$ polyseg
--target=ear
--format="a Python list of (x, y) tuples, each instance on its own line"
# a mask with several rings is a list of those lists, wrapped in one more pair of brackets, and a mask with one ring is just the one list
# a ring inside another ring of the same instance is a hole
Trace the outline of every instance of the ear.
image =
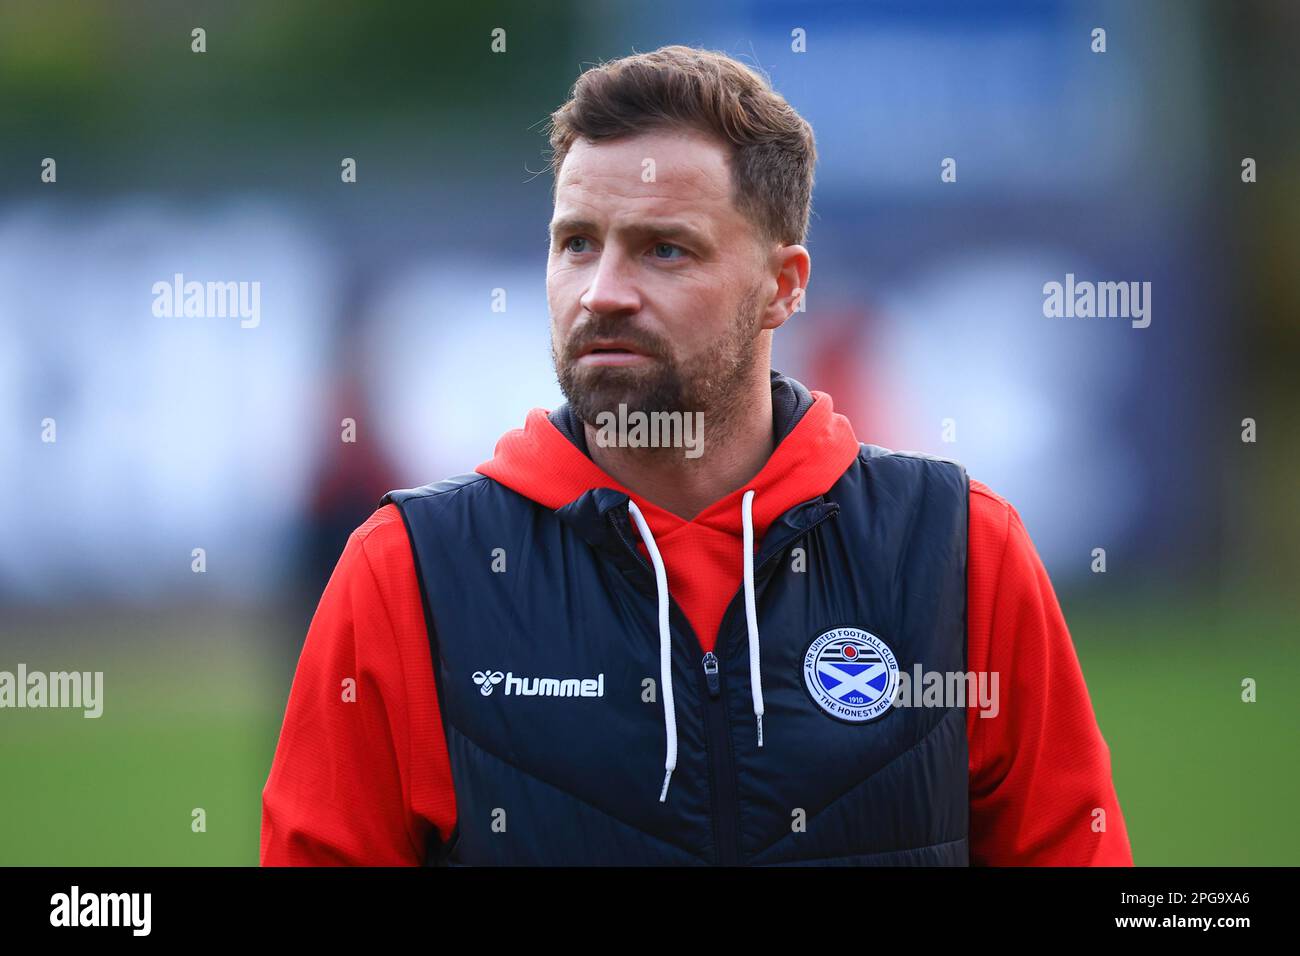
[(765, 330), (774, 330), (784, 324), (798, 306), (800, 298), (806, 293), (811, 267), (810, 255), (803, 245), (782, 245), (773, 250), (769, 260), (769, 266), (776, 283), (776, 292), (763, 311), (761, 327)]

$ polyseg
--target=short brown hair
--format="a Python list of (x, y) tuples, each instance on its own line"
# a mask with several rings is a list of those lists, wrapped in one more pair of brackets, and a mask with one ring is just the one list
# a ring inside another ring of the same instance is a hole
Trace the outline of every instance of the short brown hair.
[(637, 134), (656, 127), (686, 126), (712, 134), (732, 146), (733, 203), (757, 226), (766, 241), (802, 245), (808, 232), (816, 152), (812, 128), (758, 72), (725, 54), (672, 44), (650, 52), (615, 59), (585, 71), (575, 83), (571, 98), (550, 116), (551, 169), (557, 180), (564, 158), (578, 137), (593, 142)]

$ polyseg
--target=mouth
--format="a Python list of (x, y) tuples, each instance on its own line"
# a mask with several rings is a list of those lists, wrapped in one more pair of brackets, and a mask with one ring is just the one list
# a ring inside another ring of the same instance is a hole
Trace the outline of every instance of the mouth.
[(616, 366), (636, 364), (650, 361), (649, 357), (628, 344), (616, 342), (600, 342), (586, 348), (578, 355), (577, 364), (587, 366), (597, 365)]

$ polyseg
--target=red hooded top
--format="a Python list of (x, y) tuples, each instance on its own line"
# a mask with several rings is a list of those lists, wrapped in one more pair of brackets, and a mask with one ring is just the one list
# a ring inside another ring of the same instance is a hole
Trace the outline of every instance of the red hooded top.
[[(421, 865), (431, 827), (446, 840), (457, 818), (454, 791), (438, 706), (423, 609), (409, 540), (397, 507), (383, 506), (352, 534), (319, 603), (298, 664), (273, 765), (263, 793), (262, 865)], [(1133, 865), (1127, 833), (1112, 781), (1109, 750), (1100, 732), (1071, 640), (1048, 576), (1014, 507), (976, 480), (970, 482), (967, 609), (968, 671), (998, 671), (1003, 702), (997, 717), (980, 717), (976, 701), (967, 710), (970, 783), (970, 859), (974, 865)], [(712, 649), (725, 608), (742, 583), (741, 489), (724, 497), (687, 522), (618, 485), (559, 431), (541, 408), (532, 410), (523, 428), (510, 431), (499, 440), (494, 457), (476, 470), (553, 510), (595, 486), (627, 492), (641, 509), (659, 548), (677, 599), (706, 651)], [(834, 412), (830, 396), (813, 391), (814, 402), (747, 487), (757, 488), (753, 516), (756, 545), (779, 514), (830, 489), (859, 451), (849, 420)], [(346, 677), (356, 678), (356, 702), (343, 702), (340, 689)]]

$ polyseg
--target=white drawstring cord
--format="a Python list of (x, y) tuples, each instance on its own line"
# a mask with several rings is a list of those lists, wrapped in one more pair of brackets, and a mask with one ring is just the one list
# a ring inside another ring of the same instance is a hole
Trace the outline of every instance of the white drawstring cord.
[[(659, 801), (665, 802), (670, 780), (677, 762), (677, 738), (672, 684), (669, 597), (666, 570), (654, 537), (638, 506), (629, 498), (628, 509), (651, 558), (656, 580), (660, 647), (661, 683), (663, 690), (666, 743), (665, 777)], [(764, 709), (761, 681), (759, 641), (754, 581), (752, 504), (755, 492), (751, 489), (744, 494), (742, 502), (744, 594), (750, 663), (751, 690), (757, 726), (758, 747), (763, 747), (763, 729), (762, 720)]]
[(751, 690), (757, 726), (757, 746), (763, 747), (763, 725), (762, 721), (764, 710), (761, 682), (760, 659), (754, 579), (754, 568), (752, 504), (755, 492), (750, 490), (744, 494), (742, 501), (743, 545), (743, 577), (746, 617), (749, 647)]
[(659, 801), (665, 802), (671, 776), (677, 761), (677, 739), (672, 686), (668, 591), (666, 572), (657, 544), (640, 510), (629, 497), (628, 509), (649, 552), (654, 569), (658, 596), (658, 618), (660, 642), (661, 685), (663, 690), (666, 749), (665, 777)]

